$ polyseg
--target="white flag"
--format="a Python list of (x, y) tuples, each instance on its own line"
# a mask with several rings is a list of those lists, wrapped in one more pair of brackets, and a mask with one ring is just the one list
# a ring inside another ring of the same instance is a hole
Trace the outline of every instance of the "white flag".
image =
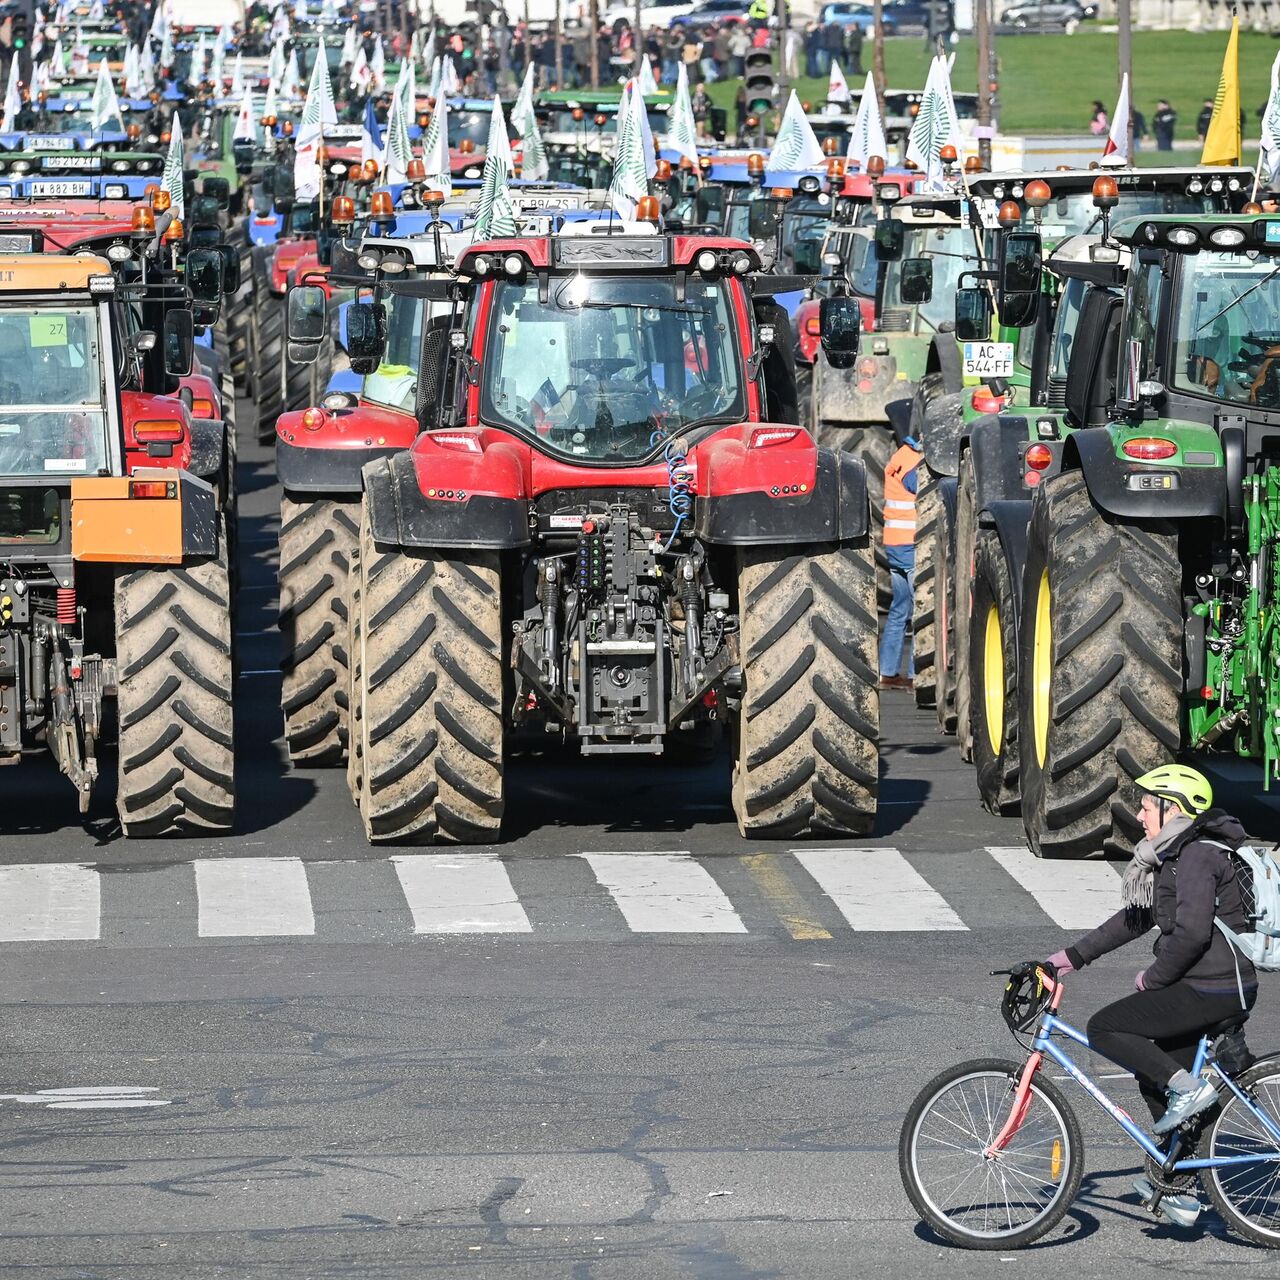
[(199, 85), (206, 79), (208, 59), (208, 49), (204, 34), (201, 31), (196, 45), (191, 55), (188, 82), (195, 85)]
[(356, 24), (352, 23), (347, 26), (339, 61), (339, 67), (349, 67), (355, 64), (357, 50), (360, 46), (357, 40)]
[(613, 175), (609, 187), (610, 201), (620, 217), (630, 221), (635, 215), (637, 202), (648, 194), (648, 180), (657, 169), (651, 146), (646, 150), (647, 113), (636, 80), (627, 80), (619, 107)]
[(1130, 104), (1128, 72), (1122, 75), (1121, 89), (1103, 153), (1109, 164), (1127, 165), (1129, 160)]
[(301, 82), (299, 66), (296, 49), (289, 54), (280, 86), (280, 95), (290, 101), (297, 98), (301, 90)]
[(163, 189), (169, 194), (173, 216), (179, 220), (185, 220), (184, 152), (183, 143), (183, 130), (176, 110), (170, 121), (170, 143), (165, 162), (161, 184)]
[(490, 129), (482, 177), (481, 192), (473, 231), (475, 241), (515, 235), (519, 229), (509, 187), (513, 161), (505, 120), (499, 99), (495, 96), (492, 108)]
[(104, 8), (102, 0), (93, 0), (88, 15), (88, 20), (92, 22), (102, 22), (104, 19)]
[(223, 89), (225, 54), (225, 48), (220, 39), (216, 39), (213, 46), (209, 74), (209, 78), (214, 87), (214, 97), (221, 97)]
[(56, 38), (49, 62), (55, 78), (61, 78), (66, 72), (66, 56), (60, 37)]
[(843, 72), (837, 60), (833, 59), (830, 70), (827, 97), (828, 103), (850, 105), (852, 100), (850, 90)]
[(242, 52), (237, 49), (234, 60), (231, 83), (228, 96), (232, 98), (240, 97), (245, 91), (245, 85), (242, 62)]
[(879, 156), (883, 161), (888, 159), (887, 143), (873, 76), (868, 72), (851, 135), (847, 154), (849, 160), (856, 161), (862, 171), (866, 172), (868, 159), (872, 156)]
[(1274, 182), (1280, 170), (1280, 52), (1272, 63), (1270, 93), (1262, 118), (1260, 144), (1262, 172), (1266, 174), (1269, 182)]
[(124, 133), (124, 129), (118, 97), (104, 57), (100, 64), (91, 104), (91, 127), (94, 132), (103, 130), (114, 121), (116, 131)]
[(940, 154), (942, 147), (949, 144), (960, 150), (962, 143), (958, 118), (951, 93), (948, 58), (936, 55), (932, 61), (918, 111), (908, 137), (906, 155), (926, 176), (926, 187), (936, 190), (943, 187), (943, 175)]
[(408, 122), (401, 93), (397, 90), (392, 95), (384, 136), (386, 182), (391, 185), (404, 183), (407, 179), (407, 167), (413, 155), (408, 130)]
[(641, 56), (638, 78), (639, 89), (642, 96), (653, 96), (660, 92), (648, 56), (645, 54)]
[(350, 71), (349, 82), (351, 89), (361, 94), (367, 92), (372, 79), (370, 67), (362, 45), (358, 49)]
[(71, 55), (71, 70), (73, 75), (80, 76), (87, 75), (89, 70), (89, 48), (83, 37), (81, 30), (77, 27)]
[(138, 99), (144, 96), (145, 91), (142, 82), (139, 50), (131, 44), (127, 46), (123, 64), (123, 85), (126, 98)]
[(242, 90), (241, 102), (237, 117), (233, 139), (237, 141), (248, 141), (256, 143), (257, 139), (257, 122), (255, 117), (253, 95), (251, 87), (245, 86)]
[(699, 161), (696, 123), (692, 109), (686, 64), (681, 61), (678, 65), (677, 80), (673, 104), (668, 117), (667, 147), (687, 159), (696, 167)]
[(164, 11), (164, 3), (157, 3), (149, 31), (149, 34), (157, 40), (162, 41), (168, 26)]
[(512, 124), (522, 136), (526, 129), (526, 122), (532, 119), (536, 120), (534, 108), (536, 66), (530, 61), (510, 116)]
[(283, 39), (276, 39), (272, 45), (268, 62), (268, 78), (280, 82), (285, 74), (286, 66), (286, 57)]
[(446, 98), (437, 99), (425, 136), (423, 156), (425, 171), (426, 188), (450, 193), (452, 186), (451, 162), (448, 141), (448, 107)]
[(325, 127), (336, 124), (336, 113), (329, 76), (323, 38), (321, 37), (317, 49), (313, 70), (296, 137), (294, 169), (295, 197), (300, 202), (309, 201), (319, 196), (322, 178), (319, 157)]
[[(278, 86), (273, 78), (268, 83), (264, 101), (262, 116), (269, 119), (277, 119), (279, 114), (278, 99)], [(274, 135), (274, 127), (268, 129), (267, 137), (269, 141)]]
[(176, 52), (171, 29), (167, 24), (163, 34), (160, 55), (160, 68), (162, 73), (171, 73), (176, 59)]
[(442, 64), (440, 90), (443, 95), (451, 97), (459, 95), (461, 84), (455, 66), (451, 57), (445, 57)]
[(823, 164), (825, 157), (814, 130), (805, 116), (794, 88), (790, 94), (775, 141), (768, 160), (768, 168), (775, 171), (793, 171), (817, 168)]
[(375, 37), (374, 49), (368, 63), (373, 86), (375, 91), (379, 91), (385, 86), (385, 71), (386, 65), (384, 48), (382, 39), (380, 35)]
[(14, 55), (11, 60), (6, 92), (3, 107), (3, 118), (0, 122), (0, 132), (12, 133), (17, 131), (17, 120), (22, 108), (20, 88), (19, 68), (20, 58)]

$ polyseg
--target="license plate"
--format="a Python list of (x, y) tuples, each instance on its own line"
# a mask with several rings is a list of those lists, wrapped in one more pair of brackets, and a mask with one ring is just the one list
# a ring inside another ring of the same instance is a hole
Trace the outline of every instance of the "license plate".
[(101, 169), (101, 160), (98, 156), (86, 155), (70, 155), (53, 158), (46, 157), (42, 161), (42, 167), (48, 169), (62, 169), (95, 170)]
[(27, 136), (24, 145), (25, 149), (35, 151), (69, 151), (75, 149), (76, 141), (75, 137), (60, 135), (54, 135), (33, 134)]
[(576, 195), (567, 193), (560, 195), (514, 195), (514, 202), (519, 209), (527, 211), (542, 210), (571, 210), (579, 208), (580, 198)]
[(964, 347), (964, 359), (963, 372), (965, 376), (974, 376), (984, 378), (1004, 378), (1012, 376), (1013, 368), (1014, 344), (1010, 343), (984, 342), (965, 342)]
[(91, 183), (86, 180), (43, 181), (36, 180), (29, 184), (29, 194), (33, 196), (81, 196), (90, 194)]

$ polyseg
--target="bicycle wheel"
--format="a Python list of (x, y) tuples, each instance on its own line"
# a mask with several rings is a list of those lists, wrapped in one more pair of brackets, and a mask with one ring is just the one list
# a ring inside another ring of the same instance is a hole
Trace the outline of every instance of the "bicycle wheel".
[[(1252, 1242), (1271, 1248), (1280, 1248), (1280, 1162), (1273, 1159), (1280, 1154), (1280, 1145), (1253, 1113), (1233, 1094), (1228, 1093), (1201, 1144), (1201, 1155), (1210, 1158), (1250, 1155), (1273, 1158), (1270, 1162), (1206, 1169), (1199, 1174), (1204, 1190), (1227, 1226)], [(1274, 1123), (1280, 1123), (1280, 1063), (1274, 1057), (1258, 1062), (1235, 1078), (1237, 1084)]]
[(997, 1157), (988, 1158), (984, 1153), (1008, 1119), (1023, 1065), (1002, 1060), (986, 1059), (962, 1063), (940, 1074), (920, 1092), (905, 1119), (899, 1143), (900, 1172), (909, 1198), (925, 1222), (940, 1236), (954, 1244), (977, 1250), (1017, 1248), (1042, 1237), (1061, 1220), (1078, 1192), (1083, 1172), (1084, 1148), (1077, 1119), (1059, 1090), (1043, 1074), (1036, 1077), (1024, 1121)]

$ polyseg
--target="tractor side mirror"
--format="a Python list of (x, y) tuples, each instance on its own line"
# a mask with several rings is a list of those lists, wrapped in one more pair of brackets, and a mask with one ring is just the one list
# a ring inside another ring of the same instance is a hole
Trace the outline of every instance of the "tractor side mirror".
[(748, 234), (753, 241), (768, 241), (774, 239), (781, 216), (781, 202), (769, 197), (758, 197), (748, 203)]
[(256, 151), (256, 146), (251, 142), (243, 139), (233, 141), (232, 150), (236, 171), (239, 176), (246, 176), (252, 173)]
[(276, 211), (283, 214), (292, 211), (296, 198), (296, 191), (292, 162), (278, 164), (275, 168), (271, 188)]
[(363, 375), (372, 374), (381, 362), (386, 340), (387, 324), (385, 307), (382, 303), (366, 302), (356, 302), (351, 305), (347, 313), (347, 350), (353, 372)]
[(194, 355), (194, 325), (192, 312), (184, 308), (173, 308), (168, 311), (165, 317), (163, 331), (163, 354), (165, 371), (169, 376), (180, 378), (191, 374)]
[(189, 250), (183, 267), (188, 291), (193, 301), (213, 307), (220, 305), (224, 290), (225, 260), (220, 248), (202, 248)]
[(904, 259), (901, 264), (900, 295), (902, 302), (909, 304), (922, 304), (931, 301), (933, 289), (933, 262), (927, 258)]
[(202, 182), (202, 195), (215, 199), (219, 208), (224, 210), (228, 208), (230, 203), (230, 184), (228, 179), (224, 177), (205, 177)]
[(1034, 232), (1009, 232), (1003, 237), (1000, 258), (1000, 278), (1001, 292), (1005, 294), (1019, 294), (1038, 293), (1040, 289), (1042, 266), (1040, 236)]
[(875, 241), (877, 257), (879, 261), (896, 261), (902, 258), (905, 241), (905, 223), (895, 218), (881, 218), (875, 225)]
[(323, 287), (315, 285), (302, 285), (290, 288), (287, 295), (286, 314), (286, 330), (290, 359), (296, 363), (307, 364), (314, 362), (318, 356), (320, 343), (326, 335), (328, 327), (327, 298)]
[(981, 287), (957, 289), (955, 303), (955, 335), (958, 341), (987, 341), (990, 336), (993, 308), (989, 292)]
[(853, 366), (859, 350), (861, 323), (861, 307), (858, 299), (843, 295), (825, 297), (820, 300), (820, 338), (823, 351), (830, 365), (837, 370), (849, 369)]
[(822, 261), (821, 246), (819, 242), (814, 239), (797, 239), (793, 247), (792, 254), (795, 271), (802, 275), (817, 275), (821, 273)]

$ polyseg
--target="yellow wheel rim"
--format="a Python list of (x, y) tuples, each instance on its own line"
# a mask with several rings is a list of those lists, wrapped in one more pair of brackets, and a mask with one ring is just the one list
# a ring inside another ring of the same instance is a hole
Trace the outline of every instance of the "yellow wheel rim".
[(993, 604), (988, 611), (985, 625), (983, 678), (986, 728), (993, 756), (1000, 757), (1004, 726), (1004, 684), (1005, 678), (1001, 624), (997, 607)]
[(1042, 769), (1045, 763), (1050, 720), (1050, 688), (1052, 668), (1052, 654), (1051, 597), (1047, 567), (1042, 572), (1037, 591), (1033, 643), (1032, 702), (1034, 739), (1037, 762)]

